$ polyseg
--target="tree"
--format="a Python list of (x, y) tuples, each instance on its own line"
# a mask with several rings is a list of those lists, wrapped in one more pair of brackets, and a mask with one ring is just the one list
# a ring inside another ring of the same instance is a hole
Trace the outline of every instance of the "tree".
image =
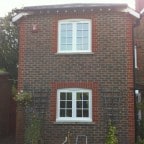
[(9, 72), (13, 79), (17, 79), (17, 71), (18, 55), (18, 31), (16, 26), (12, 24), (11, 20), (13, 15), (12, 11), (11, 13), (8, 14), (5, 18), (1, 19), (0, 28), (0, 68), (4, 68), (5, 69)]

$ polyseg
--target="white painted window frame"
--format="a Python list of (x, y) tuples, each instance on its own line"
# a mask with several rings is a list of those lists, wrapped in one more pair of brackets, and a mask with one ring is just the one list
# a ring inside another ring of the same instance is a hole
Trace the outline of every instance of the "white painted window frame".
[[(92, 52), (92, 47), (91, 49), (92, 45), (92, 23), (91, 19), (65, 19), (63, 20), (59, 20), (58, 23), (58, 53), (88, 53)], [(76, 30), (77, 32), (76, 25), (78, 23), (86, 23), (84, 22), (88, 23), (88, 27), (89, 31), (88, 32), (89, 36), (88, 41), (88, 49), (86, 50), (77, 50), (76, 47)], [(63, 24), (68, 24), (66, 23), (71, 23), (72, 25), (72, 37), (73, 35), (72, 42), (73, 45), (72, 46), (72, 51), (64, 50), (66, 51), (62, 50), (61, 49), (61, 44), (60, 40), (61, 36), (61, 30), (60, 32), (61, 28), (62, 23)]]
[[(92, 90), (88, 89), (76, 88), (66, 88), (62, 89), (58, 89), (57, 92), (57, 111), (56, 118), (56, 122), (92, 122)], [(78, 92), (88, 92), (89, 94), (89, 117), (76, 117), (76, 93)], [(72, 92), (72, 117), (60, 117), (60, 93), (63, 92)]]

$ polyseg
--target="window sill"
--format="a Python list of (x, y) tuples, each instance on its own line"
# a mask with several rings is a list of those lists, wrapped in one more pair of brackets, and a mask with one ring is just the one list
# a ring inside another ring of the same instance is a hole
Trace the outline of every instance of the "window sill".
[(94, 52), (75, 52), (67, 53), (63, 52), (63, 54), (61, 51), (60, 53), (56, 53), (56, 55), (80, 55), (84, 54), (85, 55), (90, 54), (94, 54)]
[(90, 125), (94, 125), (96, 123), (92, 122), (54, 122), (54, 124), (56, 124), (60, 125), (65, 124), (70, 125), (68, 124), (72, 125), (70, 124), (77, 125), (75, 124), (80, 125), (87, 125), (85, 124)]

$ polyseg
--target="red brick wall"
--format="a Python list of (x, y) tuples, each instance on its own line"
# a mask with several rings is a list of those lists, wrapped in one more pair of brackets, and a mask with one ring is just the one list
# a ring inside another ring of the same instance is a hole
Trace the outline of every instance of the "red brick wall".
[[(26, 17), (20, 22), (20, 44), (19, 75), (19, 89), (29, 87), (29, 88), (46, 89), (50, 89), (50, 93), (48, 95), (48, 105), (46, 117), (44, 131), (45, 142), (51, 144), (61, 143), (69, 129), (72, 133), (72, 141), (74, 142), (77, 135), (83, 134), (88, 136), (88, 143), (92, 144), (95, 143), (104, 143), (108, 119), (107, 118), (107, 114), (105, 110), (103, 97), (105, 96), (118, 95), (112, 91), (122, 91), (118, 94), (121, 101), (118, 105), (121, 109), (119, 116), (120, 117), (116, 123), (116, 127), (118, 128), (118, 133), (120, 144), (127, 143), (134, 144), (135, 139), (134, 136), (134, 109), (133, 80), (133, 61), (132, 38), (132, 19), (129, 15), (111, 10), (106, 9), (100, 10), (102, 9), (75, 9), (77, 10), (71, 9), (66, 11), (62, 10), (49, 12), (49, 13), (38, 14)], [(56, 89), (64, 86), (67, 87), (75, 87), (75, 86), (87, 88), (92, 88), (94, 96), (93, 107), (93, 123), (87, 124), (80, 123), (78, 124), (58, 124), (55, 122), (56, 106)], [(93, 53), (89, 54), (57, 54), (57, 21), (61, 18), (92, 18), (92, 47)], [(37, 24), (38, 28), (37, 32), (32, 33), (32, 24)]]

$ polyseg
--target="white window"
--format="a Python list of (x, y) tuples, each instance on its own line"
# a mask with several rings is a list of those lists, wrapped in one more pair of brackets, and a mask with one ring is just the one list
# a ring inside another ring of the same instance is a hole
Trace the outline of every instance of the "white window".
[(92, 94), (91, 90), (85, 89), (73, 88), (69, 88), (71, 89), (59, 89), (57, 92), (57, 117), (56, 121), (59, 122), (91, 122), (92, 120)]
[(87, 19), (69, 19), (65, 20), (60, 20), (58, 23), (58, 53), (68, 53), (91, 52), (91, 20)]

